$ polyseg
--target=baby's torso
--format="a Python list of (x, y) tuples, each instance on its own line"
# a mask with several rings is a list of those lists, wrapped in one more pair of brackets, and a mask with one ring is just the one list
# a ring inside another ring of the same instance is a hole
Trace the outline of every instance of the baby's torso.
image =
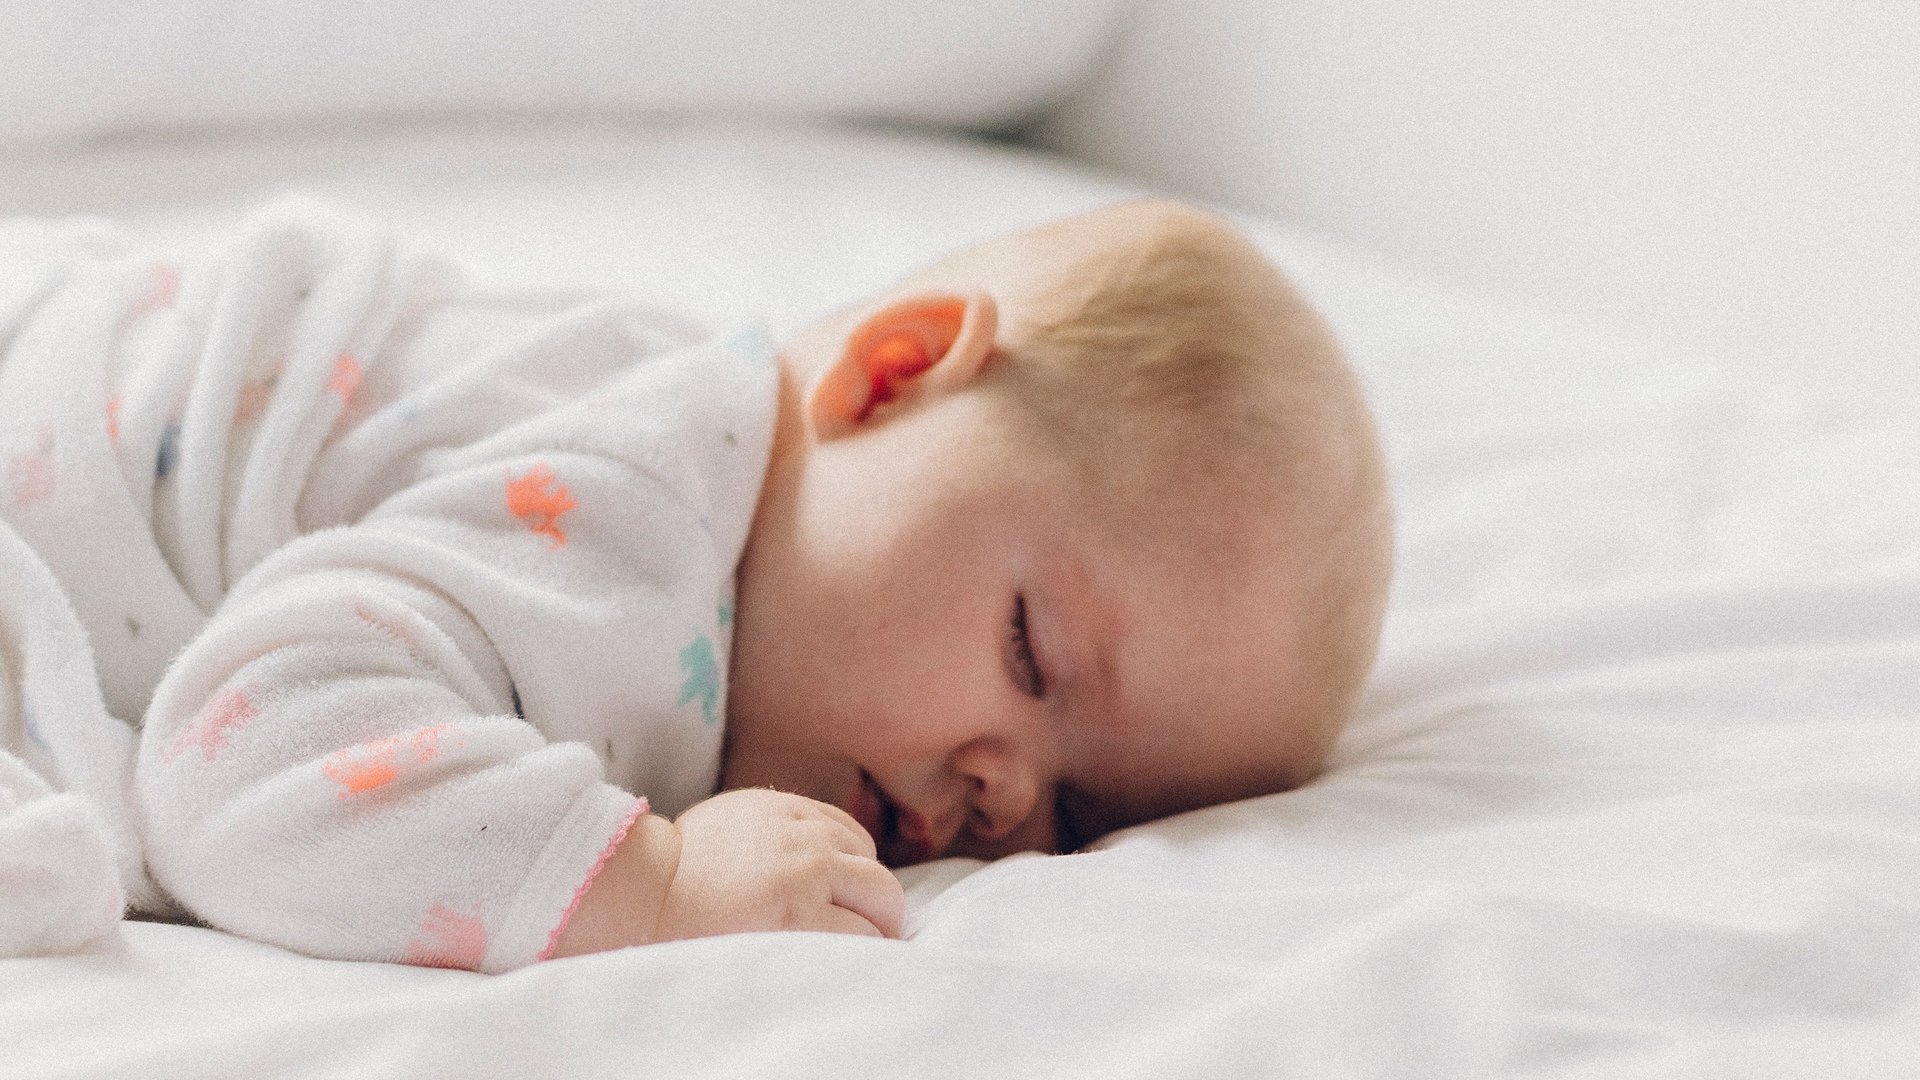
[[(11, 247), (0, 272), (0, 512), (53, 569), (90, 637), (108, 710), (137, 725), (167, 665), (251, 569), (301, 536), (353, 523), (422, 480), (473, 458), (474, 448), (532, 423), (538, 437), (566, 442), (564, 415), (569, 404), (625, 393), (636, 362), (690, 343), (698, 329), (630, 308), (594, 308), (567, 297), (480, 297), (465, 291), (439, 263), (401, 258), (381, 231), (349, 223), (315, 224), (298, 216), (255, 222), (241, 241), (197, 260), (102, 254), (110, 245), (97, 236)], [(758, 341), (748, 399), (727, 405), (725, 453), (705, 453), (680, 421), (635, 421), (631, 438), (639, 464), (662, 476), (669, 504), (676, 476), (719, 497), (727, 512), (699, 515), (720, 548), (737, 560), (771, 435), (771, 353)], [(596, 708), (579, 672), (553, 671), (578, 662), (607, 682), (606, 664), (627, 662), (606, 638), (610, 623), (502, 600), (495, 622), (529, 643), (544, 670), (514, 689), (520, 698), (550, 687), (552, 726)], [(572, 506), (564, 482), (529, 468), (502, 478), (498, 511), (555, 542), (594, 508)], [(691, 664), (717, 683), (726, 650), (724, 641)], [(662, 370), (663, 408), (681, 408), (673, 387), (698, 383)], [(715, 606), (724, 615), (733, 566), (726, 560)], [(683, 440), (693, 462), (659, 464)], [(594, 731), (549, 730), (549, 737), (586, 738)], [(502, 642), (506, 666), (521, 660)]]

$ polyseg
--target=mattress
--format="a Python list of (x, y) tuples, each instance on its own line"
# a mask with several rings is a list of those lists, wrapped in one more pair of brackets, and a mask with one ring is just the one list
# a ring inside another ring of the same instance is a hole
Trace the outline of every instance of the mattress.
[[(0, 1076), (1106, 1076), (1894, 1076), (1920, 1069), (1920, 438), (1912, 372), (1791, 369), (1700, 355), (1434, 288), (1360, 252), (1245, 214), (1235, 215), (1326, 313), (1358, 366), (1382, 425), (1400, 520), (1396, 586), (1377, 672), (1324, 777), (1297, 791), (1198, 811), (1114, 834), (1083, 854), (933, 863), (907, 870), (908, 933), (898, 942), (798, 933), (718, 937), (545, 963), (503, 976), (316, 960), (193, 926), (131, 921), (115, 941), (76, 956), (0, 962)], [(0, 212), (109, 214), (160, 240), (231, 222), (273, 194), (294, 188), (363, 206), (491, 285), (622, 290), (704, 319), (758, 313), (787, 330), (953, 246), (1146, 190), (1126, 178), (1004, 143), (851, 126), (458, 124), (139, 140), (0, 160)]]

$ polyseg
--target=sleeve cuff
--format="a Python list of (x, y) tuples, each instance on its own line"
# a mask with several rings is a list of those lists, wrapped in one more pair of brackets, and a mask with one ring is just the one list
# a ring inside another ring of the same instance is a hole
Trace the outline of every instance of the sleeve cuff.
[(639, 817), (648, 812), (648, 801), (607, 783), (601, 783), (583, 793), (563, 819), (541, 856), (536, 860), (501, 926), (490, 942), (481, 970), (489, 974), (517, 969), (546, 958), (580, 900), (609, 857)]

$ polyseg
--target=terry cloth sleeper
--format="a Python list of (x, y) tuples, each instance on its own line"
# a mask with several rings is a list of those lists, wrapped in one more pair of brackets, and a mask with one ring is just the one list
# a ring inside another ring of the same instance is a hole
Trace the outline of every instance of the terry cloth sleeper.
[(734, 576), (769, 452), (777, 372), (768, 339), (756, 329), (708, 337), (646, 308), (565, 298), (478, 295), (441, 264), (402, 255), (383, 231), (324, 205), (287, 201), (255, 217), (237, 239), (204, 258), (154, 258), (93, 224), (0, 224), (0, 523), (18, 535), (0, 558), (37, 559), (41, 579), (92, 645), (11, 612), (61, 606), (13, 588), (0, 612), (0, 656), (61, 654), (34, 670), (8, 669), (12, 693), (0, 699), (0, 889), (11, 889), (7, 824), (31, 806), (73, 794), (86, 804), (62, 829), (90, 829), (137, 908), (181, 908), (222, 929), (320, 956), (506, 970), (543, 957), (596, 868), (640, 812), (675, 813), (710, 793), (717, 779)]

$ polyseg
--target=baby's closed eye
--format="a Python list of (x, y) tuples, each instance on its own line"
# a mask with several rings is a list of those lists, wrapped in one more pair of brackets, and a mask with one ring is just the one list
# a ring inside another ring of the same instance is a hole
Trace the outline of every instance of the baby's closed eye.
[(1026, 606), (1024, 594), (1016, 593), (1007, 645), (1008, 662), (1015, 684), (1029, 697), (1042, 698), (1046, 694), (1047, 680), (1033, 649), (1028, 631)]

